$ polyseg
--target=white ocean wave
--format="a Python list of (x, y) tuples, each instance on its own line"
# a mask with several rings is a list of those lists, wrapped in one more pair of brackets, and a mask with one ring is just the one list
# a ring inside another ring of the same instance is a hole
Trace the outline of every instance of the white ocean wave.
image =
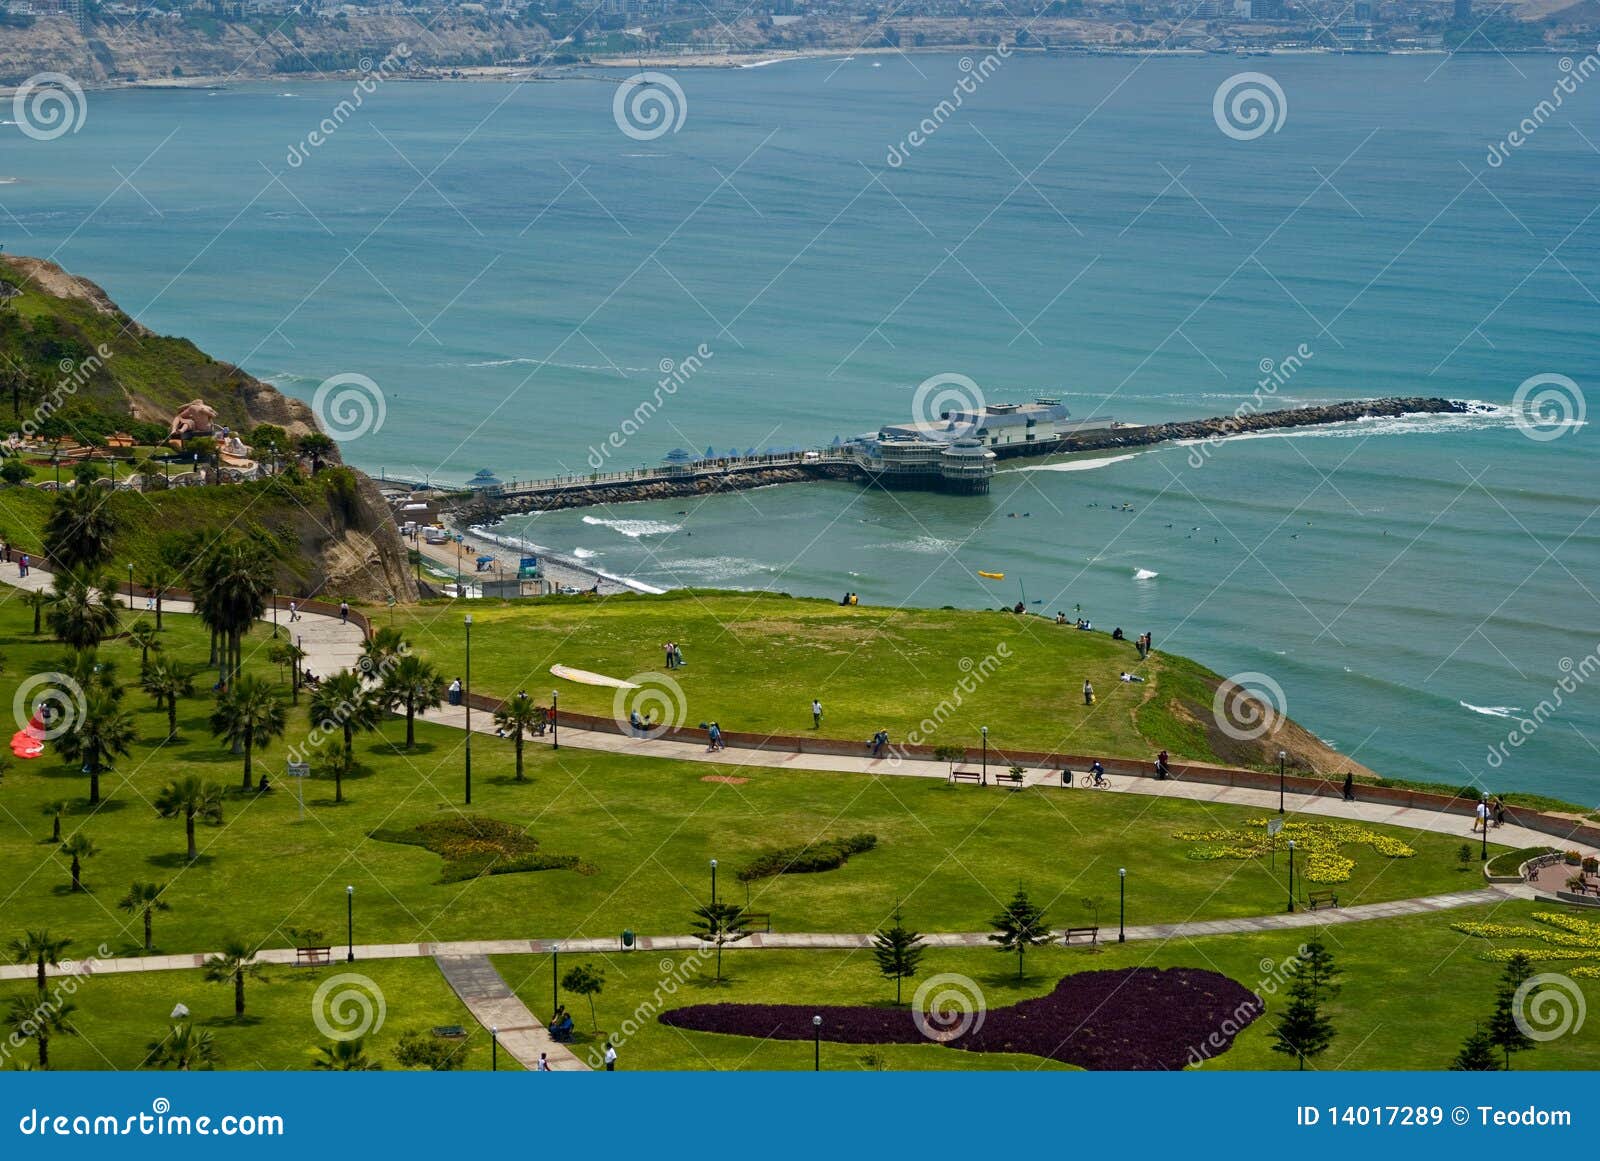
[(774, 567), (754, 560), (732, 556), (714, 556), (678, 559), (660, 562), (659, 570), (654, 574), (693, 580), (697, 582), (714, 584), (756, 574), (770, 574), (779, 571)]
[(1075, 472), (1092, 470), (1133, 459), (1144, 453), (1140, 452), (1134, 452), (1105, 457), (1078, 459), (1054, 463), (1003, 469), (1007, 472), (1045, 471), (1050, 472)]
[(1134, 574), (1134, 580), (1146, 580), (1153, 579), (1159, 576), (1158, 572), (1141, 568), (1136, 568)]
[(1469, 400), (1470, 412), (1460, 414), (1408, 413), (1396, 416), (1368, 416), (1341, 423), (1240, 433), (1216, 438), (1177, 441), (1180, 446), (1253, 440), (1310, 438), (1365, 439), (1382, 436), (1421, 435), (1455, 435), (1464, 432), (1515, 427), (1515, 418), (1509, 407)]
[(1460, 706), (1478, 714), (1504, 719), (1511, 717), (1515, 714), (1521, 712), (1521, 707), (1511, 706), (1481, 706), (1461, 701), (1457, 701)]
[(609, 519), (586, 515), (581, 518), (584, 524), (607, 527), (631, 539), (638, 539), (645, 536), (667, 535), (682, 530), (680, 525), (645, 519), (641, 520)]
[(581, 547), (575, 547), (572, 551), (572, 555), (578, 559), (583, 560), (591, 559), (598, 555), (596, 551)]

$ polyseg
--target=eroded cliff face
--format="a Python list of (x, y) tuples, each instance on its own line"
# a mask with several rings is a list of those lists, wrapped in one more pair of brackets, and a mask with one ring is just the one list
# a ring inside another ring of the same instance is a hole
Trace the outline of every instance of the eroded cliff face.
[(489, 17), (452, 13), (420, 19), (398, 14), (374, 13), (349, 16), (338, 21), (309, 20), (296, 24), (264, 19), (259, 26), (219, 22), (202, 25), (156, 18), (96, 23), (81, 31), (69, 16), (37, 17), (29, 28), (0, 28), (0, 85), (16, 85), (41, 71), (63, 72), (85, 87), (123, 81), (174, 81), (197, 77), (232, 78), (293, 75), (320, 78), (312, 63), (327, 74), (358, 69), (358, 56), (376, 62), (402, 44), (408, 47), (413, 68), (428, 69), (511, 59), (549, 47), (548, 33), (539, 25), (517, 25)]

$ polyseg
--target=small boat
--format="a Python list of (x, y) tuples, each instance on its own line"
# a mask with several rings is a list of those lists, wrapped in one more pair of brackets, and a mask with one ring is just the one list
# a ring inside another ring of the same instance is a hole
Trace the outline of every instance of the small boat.
[(988, 579), (1003, 580), (1006, 575), (1002, 572), (992, 572), (979, 570), (977, 575)]

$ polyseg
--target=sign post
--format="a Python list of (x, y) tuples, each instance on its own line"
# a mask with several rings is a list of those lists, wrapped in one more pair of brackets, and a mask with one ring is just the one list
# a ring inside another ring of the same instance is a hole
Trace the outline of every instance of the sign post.
[(1268, 820), (1266, 828), (1271, 843), (1272, 861), (1272, 868), (1275, 872), (1275, 863), (1277, 836), (1282, 829), (1285, 821), (1283, 817), (1276, 817)]
[(303, 792), (303, 781), (309, 776), (310, 770), (309, 763), (289, 761), (286, 766), (286, 775), (296, 781), (299, 812), (299, 818), (303, 820), (304, 815)]

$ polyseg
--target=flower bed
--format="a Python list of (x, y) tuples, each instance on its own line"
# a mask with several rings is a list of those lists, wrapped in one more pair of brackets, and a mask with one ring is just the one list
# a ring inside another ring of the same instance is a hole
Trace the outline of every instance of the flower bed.
[[(1189, 968), (1132, 968), (1078, 973), (1064, 978), (1051, 993), (958, 1021), (960, 1033), (943, 1042), (949, 1047), (974, 1052), (1028, 1053), (1091, 1070), (1181, 1070), (1203, 1049), (1208, 1058), (1228, 1049), (1237, 1033), (1264, 1013), (1264, 1003), (1247, 988), (1216, 972)], [(814, 1016), (822, 1016), (821, 1037), (831, 1042), (855, 1044), (920, 1043), (926, 1040), (914, 1011), (902, 1008), (752, 1004), (708, 1004), (674, 1009), (658, 1016), (661, 1023), (681, 1029), (784, 1040), (811, 1040)], [(924, 1024), (933, 1025), (936, 1016), (931, 1012)]]
[[(1492, 947), (1483, 954), (1485, 959), (1505, 963), (1520, 952), (1535, 962), (1586, 960), (1600, 960), (1600, 923), (1556, 912), (1535, 912), (1532, 917), (1539, 926), (1485, 922), (1460, 922), (1451, 925), (1454, 930), (1475, 938), (1533, 940), (1537, 946)], [(1589, 966), (1571, 969), (1570, 974), (1600, 979), (1600, 967)]]
[(1314, 883), (1340, 883), (1349, 880), (1355, 863), (1340, 850), (1345, 845), (1365, 845), (1381, 856), (1392, 858), (1414, 858), (1415, 850), (1399, 840), (1351, 823), (1332, 823), (1289, 820), (1275, 837), (1266, 833), (1267, 817), (1249, 820), (1244, 829), (1221, 828), (1195, 831), (1179, 831), (1172, 837), (1195, 844), (1188, 853), (1189, 858), (1199, 860), (1265, 858), (1275, 850), (1286, 851), (1288, 840), (1295, 840), (1297, 852), (1306, 857), (1305, 879)]

